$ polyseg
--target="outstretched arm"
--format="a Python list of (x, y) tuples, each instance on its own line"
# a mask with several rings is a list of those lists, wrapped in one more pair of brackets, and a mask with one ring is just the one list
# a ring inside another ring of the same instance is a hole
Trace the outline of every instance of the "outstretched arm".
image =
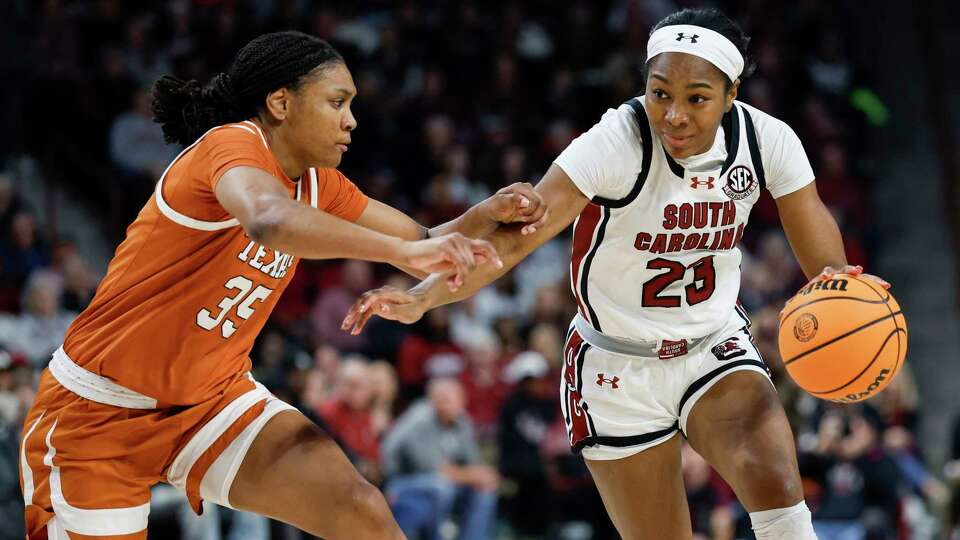
[[(857, 275), (862, 274), (862, 267), (849, 265), (846, 259), (841, 233), (832, 215), (819, 197), (814, 181), (803, 188), (776, 199), (779, 215), (788, 240), (806, 276), (810, 279), (818, 278), (830, 280), (836, 272)], [(864, 276), (877, 282), (888, 289), (889, 284), (876, 276), (864, 274)]]
[[(363, 213), (357, 221), (358, 225), (392, 236), (396, 236), (406, 240), (418, 240), (437, 237), (453, 233), (459, 233), (471, 238), (480, 238), (493, 232), (500, 223), (522, 223), (521, 231), (528, 233), (535, 232), (547, 217), (547, 209), (539, 195), (529, 183), (515, 183), (500, 190), (495, 194), (467, 210), (463, 215), (446, 223), (429, 229), (418, 223), (405, 213), (379, 201), (371, 200)], [(403, 266), (397, 266), (402, 270), (421, 280), (430, 274)]]
[(499, 259), (489, 242), (471, 239), (457, 233), (419, 241), (412, 241), (366, 228), (292, 200), (287, 192), (277, 179), (265, 171), (254, 167), (234, 167), (226, 172), (217, 184), (215, 194), (222, 207), (237, 219), (251, 239), (272, 248), (305, 258), (319, 259), (350, 258), (389, 263), (428, 272), (453, 273), (443, 276), (451, 287), (483, 262), (490, 261), (499, 265)]
[(589, 201), (560, 167), (554, 164), (535, 188), (550, 211), (550, 217), (533, 233), (523, 234), (519, 225), (502, 225), (487, 237), (503, 261), (503, 267), (496, 268), (486, 265), (470, 275), (459, 288), (451, 289), (443, 286), (442, 276), (434, 274), (409, 291), (401, 291), (387, 287), (369, 291), (360, 297), (348, 313), (343, 323), (342, 328), (358, 334), (372, 315), (408, 323), (418, 320), (427, 309), (467, 298), (511, 269), (534, 250), (567, 228), (586, 206)]

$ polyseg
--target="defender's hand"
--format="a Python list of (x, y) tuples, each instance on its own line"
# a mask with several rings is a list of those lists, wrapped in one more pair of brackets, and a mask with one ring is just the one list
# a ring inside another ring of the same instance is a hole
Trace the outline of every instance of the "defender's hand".
[(521, 229), (521, 234), (532, 234), (543, 225), (549, 213), (541, 195), (537, 192), (531, 184), (518, 182), (501, 189), (492, 196), (481, 203), (481, 207), (486, 217), (493, 222), (500, 223), (510, 223), (521, 222), (526, 224)]
[(395, 320), (408, 325), (420, 319), (426, 310), (426, 301), (422, 294), (400, 290), (389, 286), (385, 286), (364, 293), (358, 298), (348, 311), (341, 325), (341, 329), (355, 335), (359, 334), (367, 322), (375, 315), (385, 319)]
[(467, 274), (475, 270), (477, 266), (486, 262), (491, 262), (501, 269), (503, 264), (493, 245), (486, 241), (468, 238), (459, 233), (452, 233), (440, 237), (416, 241), (407, 241), (403, 245), (400, 264), (430, 273), (446, 273), (448, 287), (453, 291), (457, 290), (463, 282)]

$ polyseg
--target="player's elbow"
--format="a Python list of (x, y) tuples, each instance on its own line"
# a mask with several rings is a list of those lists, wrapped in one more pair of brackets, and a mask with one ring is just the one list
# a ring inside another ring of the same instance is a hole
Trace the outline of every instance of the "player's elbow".
[(286, 214), (281, 204), (268, 200), (263, 200), (256, 202), (249, 218), (243, 222), (244, 231), (251, 240), (264, 245), (275, 246), (284, 229)]

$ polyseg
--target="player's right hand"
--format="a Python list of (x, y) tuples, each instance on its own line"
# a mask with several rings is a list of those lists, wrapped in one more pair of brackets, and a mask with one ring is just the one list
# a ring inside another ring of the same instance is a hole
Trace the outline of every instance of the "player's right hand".
[(463, 284), (465, 277), (482, 263), (491, 262), (501, 269), (503, 264), (493, 245), (489, 241), (468, 238), (458, 232), (419, 241), (405, 241), (402, 251), (400, 263), (405, 266), (426, 272), (447, 274), (446, 281), (451, 291), (455, 291)]
[(385, 319), (393, 320), (408, 324), (415, 322), (422, 317), (427, 308), (426, 300), (423, 294), (412, 291), (402, 291), (390, 286), (385, 286), (363, 293), (355, 302), (348, 311), (341, 325), (341, 329), (355, 335), (359, 334), (367, 322), (375, 315)]

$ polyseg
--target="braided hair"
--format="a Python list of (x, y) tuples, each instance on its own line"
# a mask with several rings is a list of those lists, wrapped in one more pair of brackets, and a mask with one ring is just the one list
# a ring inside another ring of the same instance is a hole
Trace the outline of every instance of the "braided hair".
[(154, 85), (152, 108), (155, 122), (161, 123), (166, 142), (189, 145), (211, 128), (228, 123), (241, 121), (256, 115), (268, 94), (280, 88), (296, 90), (302, 85), (309, 74), (318, 68), (326, 68), (344, 62), (343, 58), (327, 41), (296, 31), (284, 31), (262, 35), (252, 40), (239, 51), (228, 71), (217, 74), (204, 87), (196, 80), (185, 81), (169, 75), (161, 77)]

